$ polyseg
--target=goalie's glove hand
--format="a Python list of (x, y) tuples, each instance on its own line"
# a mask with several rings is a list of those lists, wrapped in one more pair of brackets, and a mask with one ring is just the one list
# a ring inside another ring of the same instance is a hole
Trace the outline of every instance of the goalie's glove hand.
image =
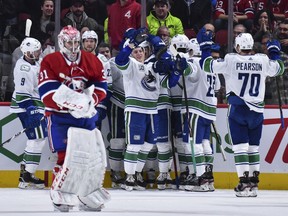
[(43, 113), (42, 115), (37, 108), (38, 107), (33, 106), (29, 106), (26, 110), (27, 118), (26, 123), (26, 127), (28, 128), (32, 128), (39, 127), (41, 123), (41, 118), (43, 117)]
[(130, 43), (133, 43), (136, 48), (139, 44), (140, 44), (147, 39), (148, 35), (148, 29), (145, 27), (141, 27), (143, 28), (140, 28), (134, 31), (133, 32), (129, 38), (130, 39)]
[(175, 66), (176, 66), (175, 68), (177, 72), (181, 75), (182, 75), (185, 70), (188, 66), (188, 64), (186, 58), (182, 57), (181, 58), (177, 58), (175, 62)]
[(203, 26), (199, 32), (198, 32), (197, 36), (197, 40), (200, 46), (200, 50), (202, 51), (205, 50), (209, 50), (211, 49), (211, 45), (213, 44), (212, 38), (213, 34), (211, 31), (206, 31), (206, 30)]
[(281, 59), (280, 54), (281, 46), (279, 42), (280, 41), (273, 39), (275, 40), (268, 40), (266, 44), (270, 59), (275, 60), (279, 60)]
[(161, 75), (165, 75), (170, 73), (170, 71), (174, 71), (175, 69), (175, 62), (172, 60), (171, 55), (166, 52), (162, 54), (159, 60), (154, 63), (152, 67), (154, 71), (155, 72), (160, 74)]

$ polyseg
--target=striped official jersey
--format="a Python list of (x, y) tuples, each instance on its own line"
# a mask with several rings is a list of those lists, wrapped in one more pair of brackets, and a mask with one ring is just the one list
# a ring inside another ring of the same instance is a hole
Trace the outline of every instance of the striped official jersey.
[[(203, 117), (204, 118), (215, 121), (216, 119), (216, 113), (217, 99), (215, 95), (215, 89), (220, 87), (219, 82), (220, 84), (217, 74), (213, 73), (213, 71), (206, 69), (208, 68), (201, 69), (199, 62), (200, 58), (194, 58), (188, 61), (193, 61), (197, 67), (197, 70), (195, 70), (191, 73), (185, 77), (187, 96), (187, 98), (189, 113), (193, 113)], [(182, 113), (186, 112), (185, 106), (186, 104), (185, 98), (183, 93), (182, 108)]]
[(225, 79), (227, 96), (234, 94), (244, 100), (247, 105), (251, 110), (262, 113), (264, 110), (265, 82), (267, 76), (272, 77), (283, 74), (284, 70), (284, 65), (282, 61), (278, 61), (270, 60), (267, 55), (263, 54), (247, 55), (241, 55), (234, 53), (230, 53), (225, 56), (224, 60), (215, 60), (213, 61), (210, 57), (205, 60), (203, 65), (205, 70), (212, 69), (216, 73), (222, 73)]
[(40, 99), (38, 88), (38, 78), (40, 67), (39, 63), (37, 62), (33, 65), (26, 61), (23, 56), (16, 62), (14, 69), (14, 79), (15, 89), (12, 96), (12, 99), (10, 108), (10, 112), (15, 113), (26, 112), (26, 108), (29, 106), (34, 106), (38, 107), (39, 111), (44, 114), (44, 105)]
[(123, 74), (123, 78), (125, 94), (125, 111), (129, 111), (147, 114), (157, 114), (157, 103), (159, 95), (160, 83), (159, 79), (159, 74), (155, 73), (152, 68), (152, 64), (148, 64), (146, 65), (138, 61), (131, 57), (130, 56), (127, 64), (123, 66), (118, 66), (120, 70), (121, 70)]

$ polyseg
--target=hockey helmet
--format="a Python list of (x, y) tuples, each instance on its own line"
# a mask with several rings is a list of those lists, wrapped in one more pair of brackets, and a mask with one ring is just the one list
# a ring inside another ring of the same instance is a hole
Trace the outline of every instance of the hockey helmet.
[[(20, 46), (20, 49), (24, 56), (25, 56), (30, 59), (38, 60), (41, 52), (41, 44), (37, 39), (29, 37), (26, 37), (22, 42)], [(39, 52), (39, 54), (36, 54), (36, 52)]]
[[(77, 58), (78, 54), (80, 51), (80, 32), (75, 28), (69, 25), (67, 26), (65, 26), (60, 32), (58, 36), (58, 42), (60, 50), (70, 61), (75, 61)], [(69, 43), (69, 44), (66, 43), (70, 42)]]
[(201, 56), (201, 52), (202, 53), (200, 49), (200, 46), (196, 38), (192, 38), (191, 40), (190, 38), (189, 48), (189, 52), (191, 49), (193, 53), (192, 56), (199, 56), (197, 57)]
[(183, 34), (177, 34), (173, 37), (172, 38), (170, 43), (175, 47), (178, 52), (180, 52), (187, 53), (189, 49), (189, 40), (187, 36)]
[(235, 38), (235, 42), (234, 47), (237, 52), (240, 52), (242, 50), (251, 50), (253, 49), (254, 41), (254, 40), (251, 34), (249, 33), (241, 33)]

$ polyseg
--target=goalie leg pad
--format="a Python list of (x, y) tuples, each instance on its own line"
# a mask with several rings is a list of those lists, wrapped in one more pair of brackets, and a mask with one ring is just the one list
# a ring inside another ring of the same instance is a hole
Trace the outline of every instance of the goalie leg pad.
[(104, 203), (108, 202), (111, 198), (111, 197), (107, 190), (103, 188), (100, 188), (98, 189), (90, 194), (89, 194), (86, 196), (78, 196), (78, 198), (80, 202), (79, 206), (79, 210), (86, 211), (102, 211), (100, 210), (104, 207)]

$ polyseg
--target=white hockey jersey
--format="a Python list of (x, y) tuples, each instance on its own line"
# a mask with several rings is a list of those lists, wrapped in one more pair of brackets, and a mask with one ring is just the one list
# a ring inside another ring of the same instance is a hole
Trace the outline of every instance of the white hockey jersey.
[(118, 67), (122, 70), (123, 75), (123, 79), (125, 94), (125, 111), (129, 111), (147, 114), (157, 114), (157, 103), (159, 95), (160, 81), (159, 74), (155, 73), (152, 68), (152, 64), (148, 64), (146, 65), (138, 61), (131, 57), (129, 57), (129, 61), (126, 65)]
[(230, 53), (225, 56), (224, 60), (214, 60), (213, 62), (211, 58), (206, 59), (203, 66), (207, 69), (211, 68), (215, 73), (222, 73), (224, 76), (226, 84), (226, 91), (228, 96), (232, 93), (244, 100), (248, 107), (252, 110), (259, 112), (264, 112), (265, 81), (267, 76), (271, 77), (283, 74), (284, 70), (283, 61), (278, 61), (270, 60), (267, 55), (263, 54), (247, 55), (241, 55), (234, 53)]
[(39, 63), (37, 61), (35, 65), (31, 65), (29, 62), (25, 61), (23, 57), (21, 57), (16, 63), (14, 69), (14, 79), (15, 89), (13, 93), (12, 98), (10, 109), (10, 113), (15, 113), (26, 112), (26, 109), (20, 107), (22, 102), (24, 105), (26, 101), (30, 101), (30, 99), (34, 106), (37, 106), (40, 112), (44, 114), (44, 105), (40, 99), (38, 88), (38, 78), (40, 67)]

